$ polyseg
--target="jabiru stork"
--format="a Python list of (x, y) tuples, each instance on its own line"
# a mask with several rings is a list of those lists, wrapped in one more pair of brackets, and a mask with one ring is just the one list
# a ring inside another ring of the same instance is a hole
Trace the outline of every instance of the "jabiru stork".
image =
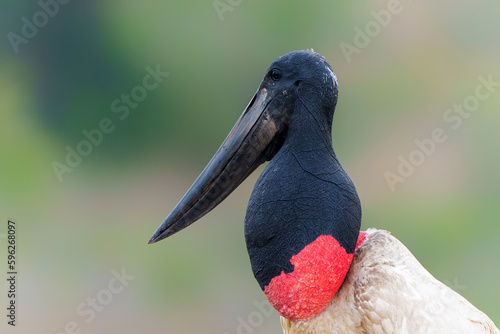
[(371, 229), (361, 233), (361, 205), (354, 185), (338, 161), (332, 145), (331, 130), (338, 93), (336, 76), (325, 58), (311, 50), (291, 52), (275, 60), (268, 69), (255, 95), (217, 152), (191, 187), (150, 239), (149, 243), (157, 242), (185, 228), (199, 219), (220, 203), (262, 163), (270, 161), (258, 179), (250, 198), (245, 219), (245, 238), (254, 276), (271, 304), (280, 315), (285, 334), (313, 333), (500, 333), (492, 321), (458, 294), (438, 281), (426, 271), (404, 245), (386, 231)]

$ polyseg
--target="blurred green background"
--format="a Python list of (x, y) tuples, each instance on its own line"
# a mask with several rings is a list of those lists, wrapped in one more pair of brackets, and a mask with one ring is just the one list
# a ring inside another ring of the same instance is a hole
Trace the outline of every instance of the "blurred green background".
[[(39, 14), (43, 7), (32, 0), (0, 3), (0, 212), (2, 238), (6, 232), (6, 221), (9, 217), (18, 223), (19, 265), (18, 329), (23, 333), (62, 333), (74, 323), (84, 333), (282, 333), (277, 314), (264, 314), (253, 302), (267, 304), (251, 272), (243, 237), (243, 221), (246, 206), (257, 172), (222, 204), (194, 226), (158, 244), (146, 245), (150, 236), (205, 166), (253, 95), (268, 66), (277, 57), (292, 50), (313, 48), (330, 62), (339, 79), (340, 93), (333, 129), (334, 148), (357, 188), (363, 205), (363, 229), (374, 227), (389, 230), (400, 239), (435, 277), (451, 286), (500, 325), (500, 242), (500, 187), (497, 175), (500, 168), (500, 88), (496, 90), (454, 130), (443, 118), (446, 110), (474, 95), (479, 76), (500, 82), (499, 3), (492, 1), (400, 1), (399, 12), (381, 26), (372, 11), (388, 10), (387, 1), (346, 2), (322, 1), (219, 1), (207, 1), (76, 1), (46, 8), (53, 16)], [(397, 173), (400, 155), (406, 158), (417, 148), (413, 140), (429, 138), (436, 127), (442, 128), (447, 136), (404, 183), (398, 183), (392, 192), (383, 173)], [(94, 129), (107, 117), (114, 127), (71, 172), (63, 173), (61, 183), (52, 168), (55, 161), (65, 165), (67, 145), (73, 149), (85, 138), (81, 131)], [(123, 118), (110, 105), (123, 94), (140, 93), (148, 65), (170, 74)], [(123, 271), (134, 277), (122, 291), (105, 300), (113, 270)], [(361, 46), (357, 30), (372, 29), (364, 45), (347, 58), (340, 45)], [(103, 301), (92, 319), (79, 313), (92, 297)], [(36, 20), (40, 26), (35, 33), (23, 25)], [(14, 34), (23, 38), (23, 31), (32, 37), (13, 43)], [(13, 330), (2, 321), (2, 328)]]

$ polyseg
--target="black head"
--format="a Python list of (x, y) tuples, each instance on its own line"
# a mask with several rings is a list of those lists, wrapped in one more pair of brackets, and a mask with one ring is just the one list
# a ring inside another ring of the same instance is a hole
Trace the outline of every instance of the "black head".
[(222, 201), (250, 174), (266, 160), (271, 160), (257, 182), (250, 200), (245, 221), (245, 237), (254, 275), (273, 306), (287, 319), (304, 320), (323, 310), (331, 300), (342, 283), (351, 263), (360, 229), (361, 207), (353, 184), (338, 162), (333, 150), (331, 139), (331, 126), (338, 94), (336, 77), (330, 66), (322, 56), (312, 51), (294, 51), (276, 59), (268, 69), (255, 95), (211, 161), (174, 209), (153, 235), (149, 243), (156, 242), (185, 228), (206, 214)]
[[(317, 113), (313, 116), (317, 117), (318, 122), (324, 126), (324, 130), (330, 132), (334, 110), (337, 102), (338, 92), (338, 88), (337, 79), (331, 67), (324, 57), (317, 53), (309, 51), (293, 51), (278, 58), (271, 64), (262, 82), (261, 87), (265, 87), (278, 93), (283, 93), (283, 98), (292, 99), (291, 103), (302, 103), (310, 110)], [(283, 112), (292, 114), (295, 108), (288, 108)]]
[[(292, 124), (297, 123), (298, 132), (303, 124), (312, 124), (317, 127), (307, 132), (312, 133), (321, 133), (325, 140), (331, 142), (331, 125), (338, 94), (336, 77), (330, 66), (324, 57), (312, 51), (293, 51), (275, 60), (268, 69), (255, 95), (215, 155), (195, 182), (171, 213), (160, 226), (151, 239), (150, 243), (156, 242), (185, 228), (200, 218), (215, 207), (224, 199), (251, 173), (262, 163), (271, 159), (278, 151), (293, 127)], [(297, 104), (305, 107), (306, 111), (297, 112)], [(315, 121), (304, 120), (312, 117)]]

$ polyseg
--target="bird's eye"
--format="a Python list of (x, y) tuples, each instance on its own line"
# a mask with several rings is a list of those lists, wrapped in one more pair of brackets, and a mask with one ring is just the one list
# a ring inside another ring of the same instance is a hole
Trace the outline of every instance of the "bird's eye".
[(270, 73), (270, 75), (272, 79), (272, 80), (276, 81), (280, 80), (280, 79), (282, 76), (282, 74), (280, 70), (276, 69), (272, 69)]

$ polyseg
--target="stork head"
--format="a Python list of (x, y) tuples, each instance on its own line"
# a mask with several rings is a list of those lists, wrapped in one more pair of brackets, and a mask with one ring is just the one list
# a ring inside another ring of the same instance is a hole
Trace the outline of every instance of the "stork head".
[(294, 51), (276, 59), (267, 70), (256, 93), (219, 149), (195, 182), (153, 235), (149, 242), (153, 243), (168, 237), (192, 224), (218, 205), (262, 163), (271, 160), (257, 182), (250, 200), (245, 221), (245, 237), (254, 275), (271, 303), (282, 315), (291, 320), (305, 320), (324, 310), (342, 284), (353, 257), (360, 230), (361, 210), (356, 189), (336, 158), (332, 145), (331, 134), (332, 121), (338, 94), (336, 77), (326, 59), (312, 51)]

